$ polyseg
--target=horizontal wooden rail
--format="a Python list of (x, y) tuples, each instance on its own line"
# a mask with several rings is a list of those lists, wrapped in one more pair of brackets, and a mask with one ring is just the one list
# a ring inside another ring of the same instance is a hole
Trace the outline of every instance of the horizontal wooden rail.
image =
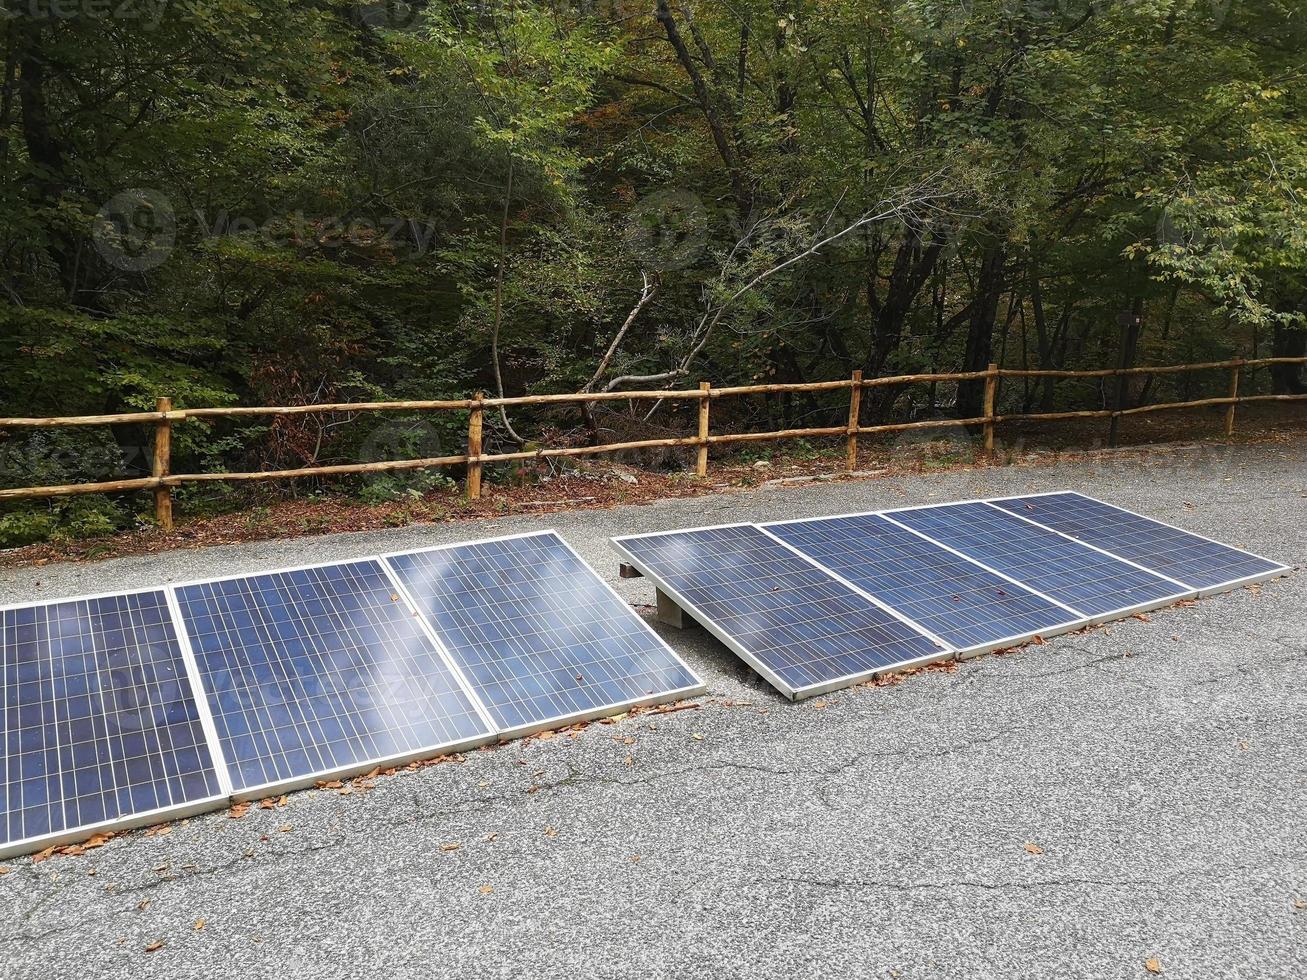
[[(467, 466), (469, 497), (478, 497), (485, 464), (595, 455), (657, 448), (696, 447), (696, 473), (706, 476), (709, 446), (803, 438), (843, 438), (846, 442), (846, 465), (851, 471), (856, 465), (859, 436), (962, 427), (982, 427), (985, 451), (992, 451), (996, 423), (1111, 418), (1156, 412), (1225, 406), (1225, 434), (1232, 433), (1236, 407), (1242, 403), (1307, 401), (1307, 394), (1240, 395), (1238, 378), (1241, 371), (1276, 365), (1307, 365), (1307, 357), (1275, 357), (1178, 365), (1078, 371), (1003, 369), (991, 364), (985, 371), (916, 374), (864, 379), (857, 371), (848, 379), (803, 383), (778, 383), (714, 388), (705, 381), (698, 389), (591, 392), (488, 398), (342, 403), (257, 407), (233, 406), (171, 410), (169, 399), (159, 398), (156, 411), (46, 418), (0, 418), (0, 428), (38, 428), (125, 424), (151, 425), (155, 430), (152, 476), (81, 484), (0, 489), (0, 501), (141, 490), (154, 491), (159, 524), (167, 528), (171, 522), (171, 489), (194, 483), (262, 481), (406, 471), (451, 466)], [(467, 453), (419, 459), (329, 465), (251, 472), (171, 473), (171, 424), (178, 421), (259, 416), (293, 416), (320, 413), (412, 412), (462, 410), (469, 412)], [(590, 403), (622, 400), (677, 400), (698, 403), (698, 433), (694, 436), (658, 438), (590, 446), (555, 447), (486, 455), (481, 450), (484, 412), (487, 407)], [(1164, 374), (1223, 369), (1230, 372), (1229, 396), (1138, 406), (1134, 408), (999, 414), (994, 410), (998, 388), (1003, 378), (1099, 378)], [(709, 434), (710, 404), (724, 397), (849, 390), (848, 420), (844, 425), (755, 432)], [(985, 381), (984, 416), (964, 419), (935, 419), (872, 425), (860, 424), (859, 412), (863, 392), (869, 388), (935, 382), (981, 381)]]

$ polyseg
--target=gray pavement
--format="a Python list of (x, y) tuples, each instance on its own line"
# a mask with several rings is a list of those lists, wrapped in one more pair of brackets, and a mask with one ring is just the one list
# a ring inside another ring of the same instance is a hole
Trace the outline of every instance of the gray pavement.
[[(382, 779), (367, 793), (299, 792), (282, 808), (193, 818), (161, 837), (133, 834), (79, 858), (10, 859), (0, 883), (0, 974), (3, 978), (265, 976), (615, 977), (620, 976), (1141, 977), (1154, 956), (1168, 977), (1301, 977), (1307, 974), (1307, 574), (1287, 578), (958, 667), (795, 705), (779, 698), (702, 630), (662, 631), (710, 685), (699, 709), (592, 726), (577, 737), (509, 744), (452, 763)], [(634, 604), (652, 601), (647, 581), (619, 581), (607, 536), (740, 520), (780, 519), (1002, 493), (1074, 488), (1296, 565), (1307, 560), (1307, 441), (1100, 455), (1088, 462), (777, 488), (600, 511), (314, 538), (0, 572), (0, 602), (98, 592), (555, 526)]]

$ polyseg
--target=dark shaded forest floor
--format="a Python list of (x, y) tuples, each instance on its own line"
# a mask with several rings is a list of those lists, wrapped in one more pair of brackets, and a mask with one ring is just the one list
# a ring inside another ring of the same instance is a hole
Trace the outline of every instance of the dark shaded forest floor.
[(365, 503), (350, 495), (283, 485), (264, 487), (240, 499), (237, 509), (190, 515), (184, 499), (175, 507), (176, 527), (170, 533), (153, 526), (102, 537), (34, 544), (0, 552), (0, 567), (40, 565), (55, 561), (85, 561), (231, 543), (472, 520), (511, 514), (603, 509), (664, 499), (737, 492), (767, 483), (801, 485), (815, 481), (862, 480), (982, 466), (1044, 466), (1102, 459), (1105, 455), (1162, 456), (1220, 442), (1249, 443), (1287, 441), (1307, 433), (1307, 411), (1292, 405), (1242, 409), (1234, 437), (1223, 436), (1223, 413), (1211, 411), (1125, 418), (1116, 450), (1105, 447), (1106, 424), (1101, 420), (1004, 426), (992, 460), (981, 457), (978, 436), (959, 430), (927, 430), (930, 438), (901, 438), (892, 442), (863, 441), (856, 473), (846, 473), (843, 443), (818, 447), (794, 442), (760, 446), (711, 459), (707, 478), (695, 478), (691, 453), (680, 453), (681, 469), (667, 469), (668, 460), (652, 461), (663, 468), (648, 468), (649, 461), (597, 457), (510, 471), (487, 470), (481, 500), (466, 500), (461, 484), (386, 503)]

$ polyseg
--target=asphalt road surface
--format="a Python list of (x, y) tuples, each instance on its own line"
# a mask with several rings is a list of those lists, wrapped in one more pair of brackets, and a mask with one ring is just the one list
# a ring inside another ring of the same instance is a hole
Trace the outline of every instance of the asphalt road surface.
[[(1150, 959), (1169, 977), (1305, 977), (1307, 966), (1307, 573), (1008, 653), (909, 678), (896, 686), (848, 690), (796, 705), (783, 700), (702, 630), (660, 630), (710, 685), (698, 708), (593, 725), (577, 736), (515, 743), (379, 781), (367, 792), (300, 791), (282, 808), (192, 818), (161, 836), (127, 835), (83, 856), (8, 860), (0, 884), (0, 975), (10, 980), (91, 977), (794, 977), (1146, 977)], [(1307, 441), (1100, 455), (1093, 463), (990, 469), (780, 488), (601, 511), (313, 538), (0, 572), (0, 602), (81, 594), (347, 557), (554, 526), (634, 604), (653, 601), (647, 580), (618, 581), (609, 535), (725, 522), (817, 515), (1003, 493), (1074, 488), (1295, 565), (1307, 560)]]

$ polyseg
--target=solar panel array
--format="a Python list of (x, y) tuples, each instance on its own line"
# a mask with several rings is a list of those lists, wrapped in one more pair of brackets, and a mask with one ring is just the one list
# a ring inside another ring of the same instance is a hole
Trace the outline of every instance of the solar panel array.
[(415, 553), (198, 582), (159, 590), (0, 608), (0, 857), (84, 838), (94, 832), (169, 819), (223, 804), (481, 744), (626, 708), (704, 693), (702, 681), (553, 531)]
[[(806, 520), (698, 529), (614, 538), (613, 547), (666, 596), (729, 645), (783, 693), (796, 698), (919, 662), (922, 645), (943, 642), (946, 655), (963, 657), (1102, 622), (1287, 572), (1284, 566), (1078, 494), (1060, 493), (1029, 497), (969, 501)], [(894, 615), (906, 632), (881, 645), (853, 628), (845, 607), (859, 597)], [(843, 673), (824, 648), (796, 641), (789, 608), (803, 610), (797, 619), (811, 636), (838, 635), (847, 646), (840, 657), (866, 666), (863, 674)], [(806, 563), (799, 578), (786, 578), (796, 556)], [(758, 649), (783, 662), (781, 672)], [(841, 605), (822, 608), (836, 594)]]
[[(704, 693), (702, 681), (555, 532), (539, 532), (426, 550), (119, 594), (0, 607), (0, 857), (84, 838), (93, 832), (169, 819), (243, 799), (542, 730), (640, 705)], [(1287, 567), (1081, 495), (1063, 492), (762, 525), (742, 524), (613, 539), (617, 550), (780, 690), (798, 699), (912, 665), (979, 652), (1282, 574)]]

